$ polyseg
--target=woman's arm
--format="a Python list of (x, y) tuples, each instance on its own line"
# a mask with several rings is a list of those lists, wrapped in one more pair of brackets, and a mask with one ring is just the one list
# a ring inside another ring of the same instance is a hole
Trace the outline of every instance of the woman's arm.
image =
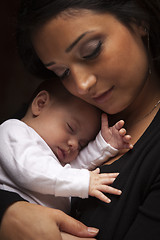
[[(26, 240), (30, 239), (35, 240), (62, 240), (60, 230), (80, 237), (89, 238), (93, 240), (93, 237), (97, 234), (98, 230), (94, 228), (89, 228), (84, 225), (78, 221), (67, 215), (60, 210), (52, 209), (38, 205), (29, 203), (24, 201), (18, 201), (8, 207), (4, 214), (1, 222), (0, 231), (0, 240)], [(6, 191), (1, 191), (0, 196), (4, 195)], [(7, 192), (9, 193), (12, 200), (12, 193)], [(18, 194), (17, 197), (18, 200)]]
[(18, 201), (26, 201), (17, 194), (12, 192), (5, 191), (0, 189), (0, 224), (2, 219), (2, 218), (5, 212), (9, 206)]

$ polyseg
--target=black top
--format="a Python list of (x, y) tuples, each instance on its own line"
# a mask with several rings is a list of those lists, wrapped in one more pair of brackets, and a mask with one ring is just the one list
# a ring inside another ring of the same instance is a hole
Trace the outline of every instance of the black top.
[(97, 199), (92, 197), (83, 200), (74, 198), (72, 202), (72, 208), (71, 215), (89, 226), (94, 226), (100, 229), (97, 239), (102, 240), (160, 240), (160, 109), (156, 116), (146, 131), (134, 146), (134, 148), (121, 157), (121, 158), (110, 165), (105, 165), (101, 166), (101, 172), (119, 172), (120, 174), (112, 185), (122, 190), (122, 196), (108, 195), (111, 199), (111, 203), (109, 204), (104, 203)]
[(3, 216), (3, 215), (8, 207), (14, 203), (18, 201), (26, 201), (17, 194), (15, 193), (2, 190), (0, 190), (0, 223), (1, 221), (1, 220)]

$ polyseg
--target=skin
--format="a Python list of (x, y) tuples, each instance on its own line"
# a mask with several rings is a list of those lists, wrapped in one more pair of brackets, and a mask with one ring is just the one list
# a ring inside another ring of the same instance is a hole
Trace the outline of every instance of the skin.
[[(44, 90), (40, 91), (34, 99), (31, 105), (26, 114), (22, 120), (24, 122), (29, 126), (33, 128), (46, 142), (57, 157), (63, 166), (64, 165), (71, 162), (76, 159), (79, 153), (80, 149), (86, 145), (91, 140), (95, 137), (99, 129), (101, 112), (96, 108), (78, 98), (76, 98), (68, 93), (66, 90), (61, 87), (57, 86), (57, 91), (61, 90), (57, 97), (56, 94), (53, 96), (48, 92)], [(112, 173), (100, 174), (100, 169), (93, 170), (95, 171), (90, 171), (90, 181), (88, 195), (96, 197), (105, 202), (110, 204), (110, 199), (102, 193), (108, 193), (112, 194), (121, 195), (121, 191), (112, 187), (107, 185), (112, 184), (119, 173)], [(123, 130), (122, 128), (117, 126), (123, 126), (120, 122), (111, 128), (115, 133), (111, 139), (113, 138), (113, 142), (122, 144), (124, 146), (130, 146), (126, 139), (127, 135), (119, 134), (119, 130)], [(104, 123), (104, 119), (102, 116), (102, 124), (103, 132), (106, 131), (107, 136), (111, 136), (109, 134), (108, 122)], [(119, 141), (115, 142), (116, 135), (118, 140)], [(68, 97), (64, 97), (66, 93)], [(63, 98), (59, 96), (63, 96)]]
[[(61, 79), (63, 84), (71, 93), (92, 104), (98, 107), (102, 110), (110, 115), (110, 123), (114, 123), (119, 119), (124, 119), (126, 124), (127, 131), (132, 137), (133, 144), (137, 141), (146, 129), (153, 119), (158, 109), (157, 108), (148, 115), (160, 98), (160, 93), (159, 78), (154, 71), (154, 67), (149, 57), (148, 49), (144, 45), (143, 40), (147, 35), (144, 24), (138, 26), (135, 24), (131, 24), (133, 32), (130, 30), (113, 16), (107, 13), (103, 14), (96, 13), (88, 10), (80, 10), (74, 16), (62, 14), (48, 22), (36, 31), (32, 37), (34, 47), (39, 57), (46, 67), (57, 74)], [(127, 151), (120, 151), (118, 155), (106, 163), (109, 164), (116, 160)], [(152, 73), (150, 77), (148, 74), (148, 69), (149, 61), (152, 68)], [(69, 235), (65, 239), (75, 239)], [(79, 41), (72, 45), (78, 37)]]
[(27, 114), (22, 120), (23, 121), (30, 126), (42, 137), (52, 150), (62, 164), (70, 163), (78, 156), (79, 152), (83, 147), (87, 145), (89, 141), (93, 139), (99, 131), (100, 121), (100, 113), (97, 109), (81, 100), (77, 98), (70, 96), (64, 101), (60, 101), (55, 98), (51, 97), (47, 91), (41, 91), (36, 97), (33, 102), (31, 107)]
[[(62, 14), (48, 22), (37, 30), (32, 37), (33, 44), (37, 54), (46, 67), (57, 74), (66, 88), (73, 94), (90, 103), (98, 107), (110, 115), (109, 123), (112, 124), (116, 122), (120, 119), (124, 119), (127, 131), (132, 137), (133, 144), (137, 141), (151, 122), (157, 111), (156, 109), (146, 117), (144, 116), (151, 111), (160, 98), (160, 92), (159, 79), (154, 70), (148, 51), (144, 45), (143, 38), (147, 38), (144, 24), (141, 25), (131, 24), (132, 31), (125, 26), (113, 16), (107, 13), (103, 14), (96, 13), (88, 10), (79, 10), (74, 16)], [(150, 77), (148, 73), (148, 67), (149, 61), (151, 62), (152, 72)], [(127, 151), (121, 150), (114, 161)], [(71, 48), (72, 44), (81, 36), (80, 40)], [(97, 54), (97, 48), (100, 49)], [(90, 59), (86, 56), (92, 56)]]
[[(118, 122), (112, 127), (109, 128), (108, 123), (108, 119), (106, 114), (102, 114), (98, 109), (87, 103), (79, 99), (72, 96), (68, 93), (68, 97), (62, 100), (57, 98), (50, 95), (47, 91), (43, 90), (44, 91), (39, 92), (33, 101), (31, 106), (22, 121), (31, 127), (42, 137), (52, 150), (56, 156), (63, 165), (71, 162), (76, 159), (81, 149), (85, 147), (90, 141), (94, 139), (98, 132), (100, 127), (100, 117), (101, 119), (101, 132), (103, 137), (106, 142), (110, 143), (111, 146), (117, 149), (130, 149), (133, 147), (130, 143), (131, 137), (130, 135), (126, 135), (126, 131), (123, 127), (124, 123), (122, 120)], [(58, 94), (63, 94), (62, 92)]]
[[(142, 41), (142, 36), (145, 36), (146, 33), (142, 27), (133, 26), (135, 33), (134, 34), (112, 16), (108, 14), (94, 14), (89, 11), (81, 11), (82, 13), (74, 17), (61, 16), (49, 22), (37, 31), (33, 38), (33, 44), (38, 55), (45, 65), (59, 76), (62, 76), (67, 68), (70, 72), (62, 81), (65, 86), (70, 92), (88, 102), (98, 107), (107, 113), (114, 114), (125, 109), (132, 103), (142, 89), (147, 76), (148, 66), (147, 53)], [(76, 39), (84, 33), (86, 33), (82, 39), (69, 51), (66, 51)], [(86, 56), (91, 55), (100, 43), (102, 43), (100, 50), (95, 57), (90, 58), (86, 58)], [(105, 97), (101, 95), (105, 93)]]
[(2, 222), (0, 228), (0, 239), (3, 240), (38, 240), (36, 239), (43, 240), (62, 240), (61, 233), (60, 235), (60, 230), (70, 233), (79, 237), (84, 237), (84, 239), (88, 239), (95, 240), (94, 236), (98, 233), (98, 229), (93, 228), (89, 228), (62, 212), (58, 210), (49, 208), (42, 206), (25, 202), (24, 201), (15, 203), (8, 208), (3, 217)]

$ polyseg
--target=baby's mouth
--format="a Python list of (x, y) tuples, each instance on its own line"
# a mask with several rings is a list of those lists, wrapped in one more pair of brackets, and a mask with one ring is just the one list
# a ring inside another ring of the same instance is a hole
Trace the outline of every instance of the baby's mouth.
[(62, 161), (65, 157), (66, 156), (65, 151), (60, 148), (59, 146), (57, 149), (57, 156), (60, 161)]

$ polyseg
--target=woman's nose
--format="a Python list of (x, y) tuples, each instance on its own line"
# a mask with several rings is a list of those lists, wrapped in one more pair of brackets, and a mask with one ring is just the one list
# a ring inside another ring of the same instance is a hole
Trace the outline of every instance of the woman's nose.
[(90, 73), (86, 72), (84, 68), (84, 70), (82, 69), (78, 69), (73, 73), (73, 77), (75, 82), (76, 87), (76, 91), (81, 95), (83, 95), (88, 93), (93, 90), (92, 89), (96, 83), (97, 80), (95, 75)]

